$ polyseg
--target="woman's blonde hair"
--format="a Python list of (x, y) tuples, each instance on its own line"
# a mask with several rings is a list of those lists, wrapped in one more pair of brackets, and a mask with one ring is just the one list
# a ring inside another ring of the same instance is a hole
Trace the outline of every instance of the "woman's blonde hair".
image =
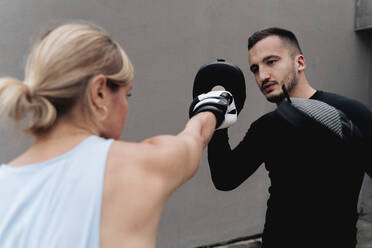
[(27, 60), (24, 82), (11, 78), (0, 78), (0, 113), (18, 121), (29, 115), (30, 121), (25, 130), (34, 134), (50, 130), (54, 125), (58, 117), (69, 111), (79, 98), (83, 98), (85, 113), (87, 117), (96, 122), (98, 117), (98, 113), (93, 106), (88, 89), (91, 77), (101, 74), (105, 75), (111, 86), (125, 86), (133, 77), (133, 67), (124, 50), (101, 28), (92, 24), (79, 22), (63, 24), (49, 30), (43, 34), (33, 48)]

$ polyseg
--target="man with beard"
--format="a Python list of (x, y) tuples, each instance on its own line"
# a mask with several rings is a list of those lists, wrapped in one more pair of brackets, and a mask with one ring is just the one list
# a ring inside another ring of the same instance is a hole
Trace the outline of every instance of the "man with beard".
[(286, 97), (318, 100), (332, 106), (347, 116), (357, 128), (359, 135), (350, 134), (351, 140), (333, 139), (330, 134), (323, 132), (318, 129), (297, 129), (282, 117), (277, 110), (267, 113), (251, 124), (243, 140), (233, 150), (229, 144), (227, 129), (216, 131), (208, 147), (208, 157), (213, 183), (217, 189), (227, 191), (235, 189), (254, 173), (260, 165), (264, 163), (271, 182), (263, 235), (263, 248), (295, 247), (299, 248), (306, 247), (356, 247), (357, 200), (365, 172), (372, 176), (372, 167), (363, 155), (367, 154), (367, 148), (372, 146), (372, 113), (367, 107), (355, 100), (331, 93), (314, 89), (309, 83), (305, 74), (306, 62), (296, 37), (291, 31), (279, 28), (269, 28), (254, 33), (248, 40), (248, 54), (250, 69), (254, 75), (258, 86), (267, 100), (280, 106)]

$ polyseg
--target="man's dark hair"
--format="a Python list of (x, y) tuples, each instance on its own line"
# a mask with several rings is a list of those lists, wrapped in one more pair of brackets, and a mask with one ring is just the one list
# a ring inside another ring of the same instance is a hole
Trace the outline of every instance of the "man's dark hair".
[(250, 50), (256, 43), (265, 38), (272, 35), (277, 36), (291, 45), (302, 54), (302, 52), (297, 39), (294, 33), (288, 30), (281, 28), (276, 27), (272, 27), (270, 28), (264, 29), (256, 32), (251, 35), (248, 40), (248, 50)]

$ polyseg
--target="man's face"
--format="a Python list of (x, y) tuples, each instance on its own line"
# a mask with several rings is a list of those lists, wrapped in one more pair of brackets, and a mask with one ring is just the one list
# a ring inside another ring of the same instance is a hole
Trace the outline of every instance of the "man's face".
[(282, 87), (284, 84), (289, 93), (296, 85), (297, 81), (294, 56), (292, 56), (290, 47), (287, 45), (277, 36), (272, 35), (265, 38), (256, 43), (249, 51), (248, 54), (250, 69), (254, 75), (259, 88), (269, 102), (280, 103), (284, 98)]

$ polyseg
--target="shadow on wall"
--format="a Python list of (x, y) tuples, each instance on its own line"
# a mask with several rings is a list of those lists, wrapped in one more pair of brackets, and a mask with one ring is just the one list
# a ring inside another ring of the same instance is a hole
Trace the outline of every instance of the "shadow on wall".
[[(369, 60), (368, 63), (369, 68), (372, 68), (372, 28), (368, 28), (370, 29), (367, 29), (356, 31), (357, 38), (360, 40), (360, 44), (362, 44), (365, 48), (366, 52), (367, 50)], [(369, 108), (372, 109), (372, 70), (369, 70), (368, 81), (369, 82), (368, 95), (369, 102), (368, 103)]]
[(357, 36), (367, 48), (372, 49), (372, 28), (367, 29), (361, 30), (355, 31), (355, 32)]

